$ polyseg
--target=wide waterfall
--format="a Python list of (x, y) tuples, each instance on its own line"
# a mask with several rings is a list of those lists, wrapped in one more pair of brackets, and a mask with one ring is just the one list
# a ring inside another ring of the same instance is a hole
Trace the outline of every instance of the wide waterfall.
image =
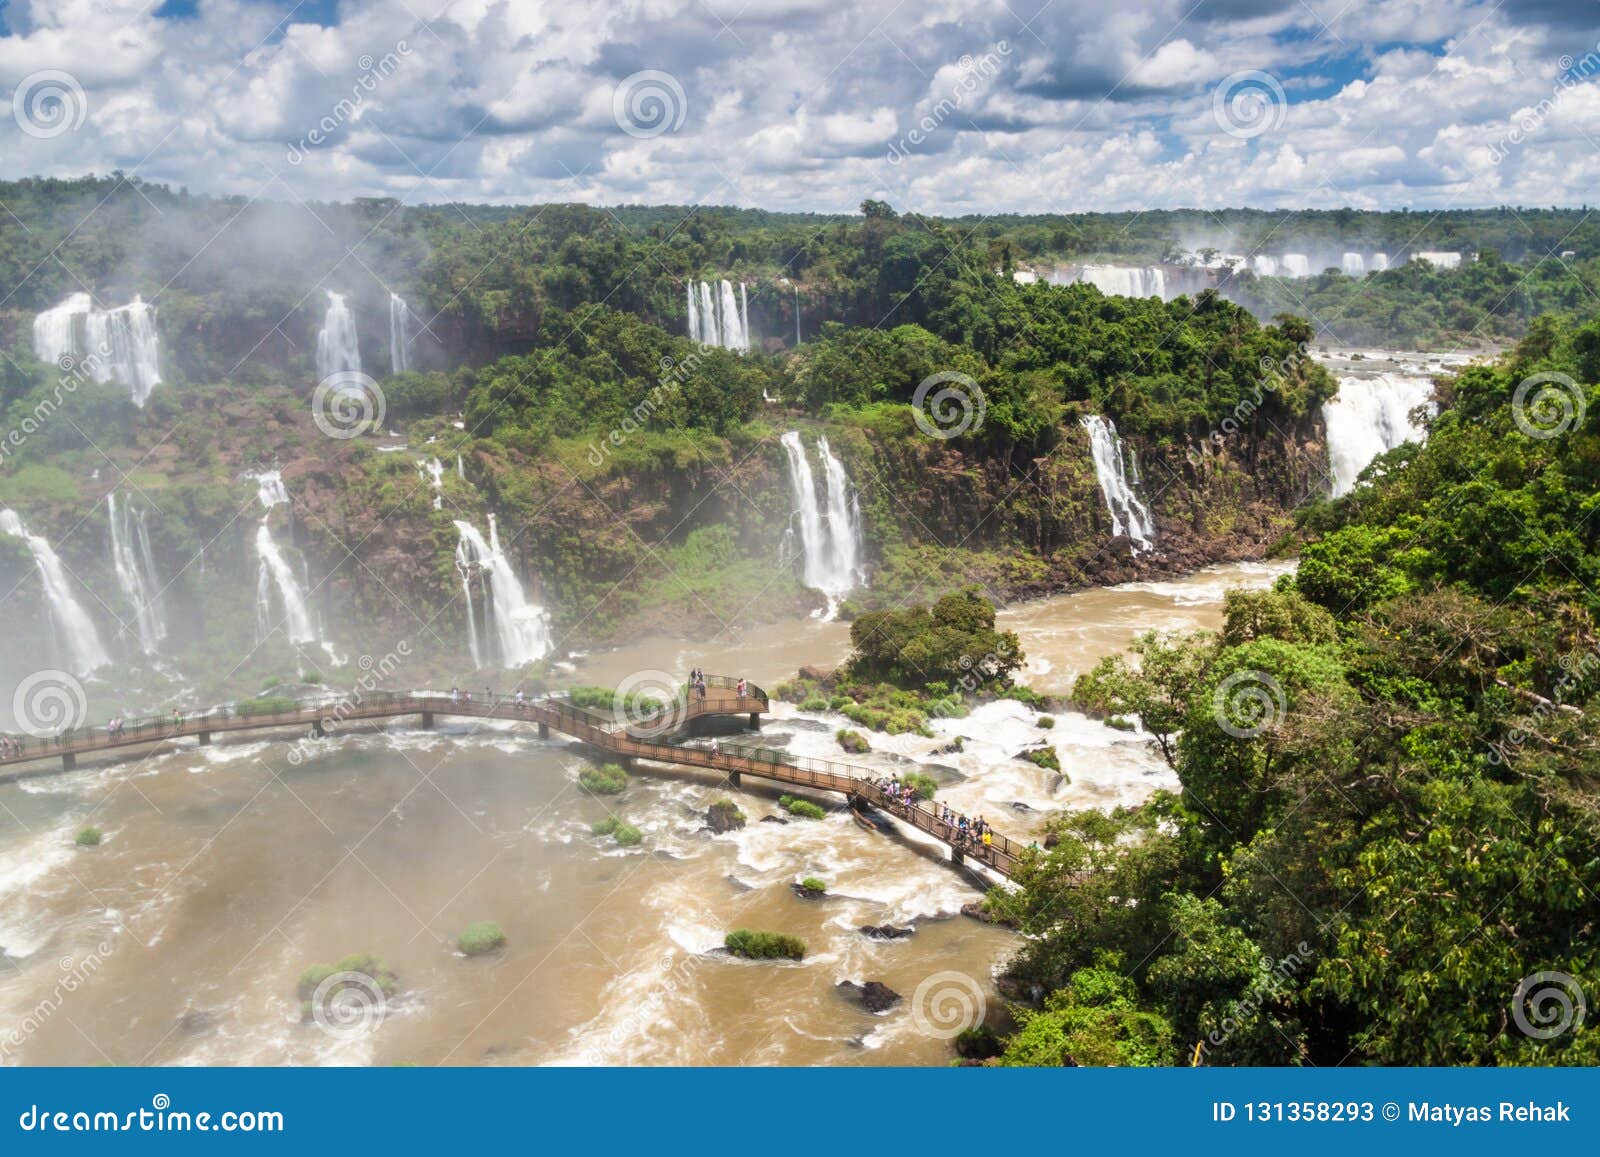
[(511, 565), (501, 550), (495, 516), (490, 514), (488, 541), (469, 523), (457, 520), (454, 524), (460, 536), (455, 556), (467, 601), (470, 649), (475, 667), (489, 665), (481, 651), (472, 598), (472, 581), (477, 578), (485, 623), (483, 636), (497, 642), (499, 665), (511, 670), (543, 658), (553, 648), (549, 617), (544, 608), (529, 602)]
[(155, 385), (160, 384), (159, 346), (154, 309), (137, 297), (126, 306), (103, 310), (95, 308), (87, 292), (70, 295), (62, 304), (35, 316), (33, 330), (35, 355), (42, 361), (59, 364), (66, 358), (74, 358), (96, 383), (126, 386), (132, 402), (141, 408)]
[(1322, 413), (1326, 431), (1333, 496), (1349, 494), (1362, 470), (1381, 454), (1406, 442), (1423, 442), (1427, 431), (1412, 421), (1411, 413), (1420, 407), (1430, 407), (1433, 389), (1430, 377), (1397, 373), (1385, 373), (1367, 377), (1341, 376), (1338, 395), (1323, 404)]
[(41, 578), (51, 620), (64, 653), (63, 661), (74, 674), (86, 675), (110, 663), (111, 659), (102, 643), (92, 620), (73, 596), (65, 567), (46, 540), (30, 533), (18, 514), (9, 508), (0, 511), (0, 532), (23, 540), (31, 554)]
[(1305, 278), (1311, 276), (1311, 269), (1309, 259), (1305, 254), (1293, 253), (1284, 253), (1281, 259), (1282, 274), (1287, 277), (1298, 278)]
[(396, 374), (409, 371), (411, 367), (411, 349), (413, 340), (411, 315), (405, 302), (398, 294), (390, 293), (390, 338), (391, 372)]
[(691, 281), (687, 283), (688, 317), (688, 336), (703, 345), (743, 352), (749, 351), (748, 304), (746, 289), (742, 282), (736, 298), (731, 281), (724, 279), (716, 283)]
[(1454, 251), (1419, 251), (1412, 254), (1412, 260), (1425, 260), (1437, 268), (1444, 269), (1456, 269), (1461, 265), (1462, 253)]
[(362, 368), (355, 320), (343, 296), (330, 290), (327, 294), (329, 301), (322, 328), (317, 337), (316, 368), (319, 380), (325, 380), (337, 373), (360, 373)]
[(1366, 271), (1366, 264), (1363, 255), (1358, 252), (1345, 252), (1342, 257), (1342, 269), (1345, 274), (1352, 277), (1363, 276)]
[(1134, 553), (1152, 548), (1155, 532), (1154, 522), (1149, 510), (1139, 499), (1127, 475), (1123, 444), (1111, 420), (1100, 416), (1091, 416), (1080, 419), (1090, 436), (1091, 452), (1098, 482), (1111, 518), (1114, 536), (1127, 535), (1133, 544)]
[(149, 543), (144, 510), (135, 514), (127, 503), (119, 511), (115, 492), (107, 497), (113, 567), (124, 596), (133, 608), (140, 650), (147, 655), (155, 655), (167, 634), (165, 615)]
[(1275, 258), (1264, 255), (1257, 255), (1252, 258), (1252, 269), (1257, 276), (1266, 277), (1276, 276), (1278, 272), (1278, 263)]
[(789, 473), (803, 560), (803, 583), (827, 596), (829, 617), (836, 613), (839, 601), (862, 582), (863, 541), (858, 501), (842, 464), (832, 451), (825, 438), (818, 439), (818, 453), (823, 467), (825, 486), (820, 490), (798, 431), (789, 431), (780, 439), (788, 458)]
[(1372, 255), (1370, 265), (1370, 269), (1375, 272), (1386, 271), (1389, 267), (1389, 258), (1387, 253), (1381, 252), (1377, 252)]
[(1156, 297), (1167, 300), (1165, 272), (1157, 266), (1133, 267), (1110, 265), (1090, 264), (1083, 267), (1078, 276), (1078, 281), (1092, 284), (1104, 294), (1128, 297)]

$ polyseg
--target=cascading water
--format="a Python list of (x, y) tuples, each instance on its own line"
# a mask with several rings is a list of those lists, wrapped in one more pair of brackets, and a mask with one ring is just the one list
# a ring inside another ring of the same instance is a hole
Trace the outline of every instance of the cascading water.
[(1423, 442), (1427, 431), (1413, 422), (1410, 414), (1419, 407), (1430, 406), (1434, 387), (1429, 377), (1386, 372), (1372, 377), (1341, 376), (1338, 395), (1323, 404), (1322, 413), (1326, 431), (1333, 496), (1339, 497), (1352, 491), (1360, 474), (1376, 457), (1406, 442)]
[(1098, 482), (1111, 518), (1114, 537), (1127, 534), (1133, 545), (1134, 553), (1152, 548), (1155, 530), (1152, 516), (1135, 492), (1127, 477), (1123, 445), (1112, 421), (1101, 416), (1090, 416), (1080, 419), (1090, 436), (1091, 452)]
[(1101, 292), (1110, 295), (1130, 297), (1156, 297), (1166, 300), (1166, 278), (1163, 270), (1156, 266), (1134, 267), (1089, 264), (1083, 267), (1078, 277), (1079, 281), (1095, 285)]
[(1278, 275), (1278, 262), (1272, 257), (1264, 255), (1257, 255), (1252, 258), (1252, 267), (1255, 274), (1261, 277), (1271, 277)]
[(740, 352), (748, 352), (750, 347), (748, 323), (748, 300), (745, 286), (741, 283), (737, 298), (730, 280), (724, 279), (716, 282), (687, 282), (689, 336), (700, 344)]
[(692, 282), (687, 282), (687, 303), (688, 335), (690, 339), (698, 342), (702, 340), (702, 330), (696, 283)]
[(1348, 276), (1355, 277), (1364, 275), (1366, 271), (1365, 261), (1361, 253), (1355, 252), (1344, 252), (1342, 259), (1342, 270)]
[(126, 306), (106, 310), (96, 309), (88, 293), (71, 294), (62, 304), (35, 316), (33, 331), (35, 354), (42, 361), (59, 364), (64, 358), (76, 358), (94, 381), (100, 384), (116, 384), (128, 388), (132, 402), (141, 408), (155, 385), (160, 384), (159, 345), (154, 309), (137, 297)]
[(87, 675), (111, 662), (92, 620), (73, 596), (65, 567), (46, 540), (30, 533), (18, 514), (10, 509), (0, 510), (0, 532), (23, 540), (31, 554), (41, 578), (51, 620), (65, 653), (64, 660), (74, 674)]
[(1460, 252), (1452, 251), (1418, 251), (1411, 256), (1416, 260), (1425, 260), (1437, 268), (1444, 269), (1456, 269), (1461, 265), (1462, 256)]
[(266, 511), (255, 535), (255, 545), (259, 560), (256, 603), (258, 639), (265, 639), (277, 627), (273, 615), (273, 594), (275, 590), (283, 611), (282, 622), (290, 642), (297, 645), (319, 642), (319, 637), (307, 607), (305, 591), (272, 536), (270, 524), (273, 508), (289, 505), (290, 497), (278, 470), (247, 476), (257, 483), (259, 499)]
[(544, 657), (552, 648), (549, 617), (544, 608), (529, 602), (499, 543), (496, 518), (490, 514), (488, 541), (467, 521), (454, 522), (460, 536), (455, 557), (468, 602), (469, 644), (475, 666), (485, 666), (474, 616), (471, 584), (474, 577), (479, 579), (485, 622), (484, 636), (493, 638), (498, 646), (500, 665), (511, 670)]
[(391, 372), (396, 374), (409, 371), (411, 367), (411, 349), (413, 338), (411, 330), (411, 315), (405, 302), (398, 294), (390, 293), (390, 338)]
[(124, 596), (133, 607), (140, 650), (147, 655), (158, 654), (160, 642), (166, 638), (167, 628), (149, 544), (144, 510), (135, 515), (126, 503), (119, 512), (115, 492), (107, 496), (113, 566)]
[(429, 482), (433, 493), (432, 505), (434, 510), (441, 510), (443, 502), (443, 487), (442, 480), (445, 470), (443, 463), (436, 457), (426, 459), (419, 459), (417, 463), (419, 477)]
[(317, 337), (316, 367), (319, 380), (325, 380), (337, 373), (360, 373), (362, 368), (355, 320), (343, 296), (330, 290), (327, 294), (329, 301), (322, 328)]
[(1305, 278), (1311, 275), (1310, 261), (1306, 255), (1297, 253), (1284, 253), (1281, 262), (1284, 277)]
[(1387, 253), (1382, 252), (1378, 252), (1373, 254), (1370, 265), (1371, 270), (1375, 272), (1386, 271), (1389, 267), (1389, 258)]
[(825, 476), (826, 513), (819, 497), (819, 489), (798, 430), (785, 433), (780, 440), (786, 452), (803, 561), (803, 583), (827, 596), (829, 618), (836, 614), (839, 601), (861, 583), (862, 534), (858, 505), (841, 462), (832, 452), (825, 439), (819, 439), (818, 448)]

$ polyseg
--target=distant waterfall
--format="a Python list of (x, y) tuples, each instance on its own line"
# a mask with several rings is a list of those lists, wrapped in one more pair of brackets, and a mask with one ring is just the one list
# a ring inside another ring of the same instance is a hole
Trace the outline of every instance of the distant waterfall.
[(1358, 252), (1344, 252), (1342, 259), (1342, 269), (1345, 274), (1352, 277), (1363, 276), (1366, 271), (1366, 265), (1362, 254)]
[(434, 510), (441, 510), (443, 503), (443, 491), (442, 480), (445, 470), (443, 463), (436, 457), (425, 459), (419, 459), (417, 463), (419, 478), (429, 482), (433, 493), (432, 505)]
[(305, 589), (275, 542), (270, 527), (272, 512), (277, 506), (288, 506), (290, 498), (279, 471), (273, 470), (247, 477), (256, 482), (258, 498), (266, 512), (258, 526), (255, 538), (255, 546), (259, 561), (256, 600), (258, 641), (267, 638), (278, 625), (273, 616), (274, 591), (282, 608), (282, 623), (290, 643), (296, 645), (320, 642), (307, 605)]
[(830, 618), (837, 610), (838, 601), (862, 583), (861, 561), (863, 545), (858, 502), (841, 462), (832, 452), (825, 438), (819, 439), (817, 450), (823, 466), (825, 485), (821, 493), (798, 431), (787, 432), (780, 439), (788, 459), (789, 473), (803, 559), (803, 580), (806, 586), (821, 591), (828, 599)]
[(133, 607), (140, 649), (146, 656), (158, 653), (160, 643), (167, 637), (167, 629), (145, 523), (145, 512), (141, 510), (136, 516), (126, 503), (119, 512), (115, 492), (107, 496), (113, 566), (124, 596)]
[(1127, 477), (1123, 445), (1111, 420), (1100, 416), (1091, 416), (1080, 419), (1090, 436), (1091, 452), (1098, 482), (1112, 522), (1113, 536), (1127, 535), (1134, 545), (1134, 553), (1152, 548), (1155, 531), (1153, 519), (1147, 507), (1140, 501)]
[(1371, 270), (1375, 272), (1386, 271), (1389, 267), (1389, 258), (1387, 253), (1382, 252), (1378, 252), (1373, 254), (1370, 265)]
[(1278, 275), (1278, 263), (1275, 258), (1264, 255), (1258, 255), (1252, 258), (1252, 270), (1258, 277), (1271, 277)]
[(411, 315), (405, 302), (398, 294), (390, 294), (390, 338), (391, 372), (397, 374), (411, 370), (411, 349), (413, 340)]
[(90, 377), (99, 384), (116, 384), (128, 388), (131, 401), (141, 408), (154, 386), (162, 382), (159, 367), (159, 346), (154, 309), (137, 297), (129, 305), (107, 310), (96, 309), (87, 292), (70, 295), (62, 304), (36, 315), (33, 326), (34, 348), (39, 360), (60, 365), (64, 358), (73, 358), (80, 362)]
[(1456, 269), (1461, 265), (1462, 256), (1460, 252), (1452, 251), (1419, 251), (1412, 254), (1412, 260), (1425, 260), (1437, 268), (1444, 269)]
[(469, 523), (457, 520), (454, 524), (460, 537), (455, 555), (456, 566), (461, 575), (468, 605), (469, 643), (475, 667), (488, 665), (481, 651), (471, 592), (473, 578), (478, 579), (485, 623), (484, 636), (497, 642), (499, 665), (511, 670), (544, 657), (552, 648), (549, 617), (542, 607), (529, 602), (510, 564), (501, 550), (495, 517), (490, 514), (488, 541)]
[(1281, 264), (1284, 276), (1294, 278), (1305, 278), (1311, 275), (1310, 261), (1306, 255), (1297, 253), (1286, 253), (1282, 255)]
[(323, 328), (317, 336), (316, 368), (319, 381), (327, 379), (337, 373), (360, 373), (362, 368), (355, 321), (343, 295), (328, 290), (329, 305), (325, 315)]
[(1333, 497), (1351, 492), (1361, 471), (1378, 456), (1408, 441), (1422, 443), (1427, 431), (1411, 422), (1410, 412), (1431, 402), (1433, 387), (1429, 377), (1390, 373), (1367, 377), (1341, 377), (1338, 395), (1323, 404), (1322, 413), (1326, 430)]
[(730, 280), (715, 282), (687, 282), (688, 308), (688, 336), (703, 345), (743, 352), (749, 351), (748, 306), (746, 287), (741, 283), (737, 298)]
[(1157, 266), (1136, 267), (1090, 264), (1083, 267), (1078, 277), (1078, 281), (1092, 284), (1103, 293), (1109, 295), (1140, 298), (1152, 296), (1167, 300), (1165, 272)]
[(795, 322), (796, 336), (796, 346), (802, 345), (801, 318), (801, 308), (798, 283), (794, 287)]
[(111, 663), (111, 658), (102, 643), (92, 620), (73, 596), (65, 567), (46, 540), (29, 532), (19, 515), (8, 508), (0, 511), (0, 532), (23, 540), (31, 554), (41, 578), (51, 620), (65, 653), (65, 660), (74, 674), (86, 675)]

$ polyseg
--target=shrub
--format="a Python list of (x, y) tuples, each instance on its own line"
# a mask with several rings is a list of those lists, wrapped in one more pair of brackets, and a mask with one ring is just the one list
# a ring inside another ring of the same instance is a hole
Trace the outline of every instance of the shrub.
[(85, 828), (78, 833), (75, 841), (77, 845), (87, 847), (98, 846), (102, 840), (102, 831), (97, 827), (91, 826)]
[(866, 739), (858, 732), (852, 729), (841, 729), (836, 732), (836, 739), (840, 746), (846, 753), (855, 754), (869, 753), (871, 749)]
[(1040, 715), (1036, 721), (1039, 728), (1048, 730), (1054, 728), (1056, 722), (1053, 716), (1047, 715)]
[(826, 892), (827, 888), (826, 882), (816, 877), (807, 877), (801, 881), (802, 888), (809, 893), (820, 895)]
[(581, 790), (592, 795), (613, 795), (622, 793), (628, 785), (627, 774), (619, 764), (606, 764), (600, 767), (586, 767), (579, 774), (579, 785)]
[(504, 947), (506, 938), (501, 927), (492, 922), (483, 921), (470, 924), (459, 936), (457, 942), (458, 949), (470, 958), (496, 951)]
[(1041, 768), (1054, 771), (1060, 771), (1061, 767), (1056, 750), (1053, 746), (1045, 746), (1029, 750), (1023, 753), (1023, 757)]
[(938, 785), (934, 779), (921, 773), (910, 772), (900, 775), (901, 782), (914, 788), (917, 796), (924, 800), (932, 800), (937, 793)]
[(814, 819), (823, 819), (826, 815), (826, 810), (813, 802), (784, 795), (778, 801), (780, 806), (791, 815), (803, 818)]
[(609, 817), (608, 819), (595, 823), (591, 828), (592, 833), (598, 835), (611, 835), (617, 844), (625, 847), (636, 846), (642, 842), (642, 832), (637, 828), (616, 817)]
[[(331, 977), (344, 973), (356, 974), (366, 977), (385, 995), (391, 994), (398, 986), (397, 979), (380, 958), (368, 954), (351, 954), (332, 964), (320, 964), (309, 967), (302, 973), (297, 983), (297, 996), (303, 1001), (310, 1001), (321, 984)], [(341, 981), (326, 995), (331, 998), (335, 993), (360, 982), (352, 977)]]
[(814, 695), (803, 700), (799, 705), (800, 710), (814, 713), (830, 710), (830, 701), (823, 697)]
[(746, 825), (747, 818), (735, 802), (725, 797), (710, 804), (707, 815), (707, 821), (712, 830), (719, 833), (741, 828)]
[(725, 947), (734, 955), (749, 959), (803, 959), (806, 949), (805, 942), (791, 935), (774, 932), (740, 929), (728, 933), (725, 938)]
[(235, 713), (240, 716), (248, 716), (267, 715), (294, 712), (299, 706), (296, 700), (287, 696), (260, 696), (238, 702), (235, 706)]

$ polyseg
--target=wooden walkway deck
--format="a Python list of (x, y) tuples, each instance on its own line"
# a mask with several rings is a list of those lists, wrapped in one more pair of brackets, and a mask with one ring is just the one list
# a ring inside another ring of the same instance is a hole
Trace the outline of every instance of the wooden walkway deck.
[(1009, 879), (1026, 846), (994, 832), (989, 845), (961, 840), (955, 827), (942, 821), (926, 802), (909, 808), (892, 799), (877, 781), (883, 773), (843, 762), (794, 756), (781, 751), (718, 740), (716, 748), (683, 746), (666, 740), (707, 717), (744, 715), (755, 729), (770, 706), (766, 693), (752, 685), (740, 697), (733, 679), (709, 677), (705, 698), (692, 695), (656, 714), (588, 709), (559, 696), (517, 702), (513, 696), (469, 697), (437, 692), (385, 693), (331, 700), (277, 713), (239, 712), (227, 706), (196, 714), (131, 722), (113, 735), (101, 728), (80, 728), (46, 739), (28, 739), (19, 749), (0, 756), (0, 769), (44, 759), (59, 759), (66, 770), (75, 767), (78, 756), (191, 738), (208, 745), (216, 734), (290, 728), (315, 737), (348, 723), (417, 715), (427, 727), (440, 715), (534, 723), (543, 738), (557, 731), (626, 762), (645, 761), (721, 771), (735, 786), (747, 775), (817, 791), (837, 792), (853, 803), (869, 803), (949, 846), (954, 862), (982, 864)]

